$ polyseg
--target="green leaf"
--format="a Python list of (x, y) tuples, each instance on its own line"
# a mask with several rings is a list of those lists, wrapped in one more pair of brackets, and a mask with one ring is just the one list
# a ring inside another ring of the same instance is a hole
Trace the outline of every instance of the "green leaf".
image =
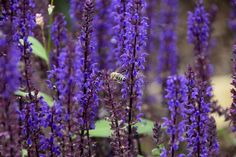
[(35, 38), (31, 36), (29, 36), (28, 39), (31, 44), (32, 42), (32, 47), (31, 45), (34, 54), (44, 60), (49, 66), (49, 60), (47, 52), (41, 43)]
[(157, 146), (158, 147), (152, 150), (152, 155), (156, 157), (159, 157), (161, 153), (161, 149), (162, 150), (164, 146), (165, 145), (161, 144)]
[(153, 121), (145, 119), (141, 119), (141, 122), (137, 123), (136, 125), (138, 128), (138, 133), (140, 134), (144, 134), (151, 135), (153, 131), (154, 123)]
[[(42, 96), (44, 100), (45, 101), (46, 101), (49, 106), (52, 107), (53, 105), (53, 101), (52, 97), (51, 97), (48, 95), (42, 92), (39, 92), (39, 96)], [(19, 90), (15, 92), (15, 96), (16, 95), (24, 97), (28, 95), (29, 94), (20, 90)], [(34, 92), (31, 93), (34, 94)]]
[(161, 152), (162, 151), (158, 148), (156, 148), (152, 150), (152, 155), (156, 157), (160, 156)]
[[(111, 136), (112, 132), (110, 125), (110, 122), (105, 120), (98, 120), (95, 124), (95, 128), (94, 130), (90, 130), (90, 136), (95, 137), (103, 137), (103, 138)], [(142, 134), (151, 135), (152, 133), (153, 128), (154, 124), (151, 120), (143, 119), (142, 118), (141, 122), (139, 122), (134, 126), (137, 126), (138, 129), (137, 130), (139, 134)]]
[(91, 137), (103, 137), (103, 138), (111, 136), (112, 132), (110, 126), (110, 122), (109, 122), (105, 120), (98, 120), (95, 124), (95, 128), (94, 130), (90, 130), (90, 132), (89, 132)]
[(26, 149), (22, 149), (21, 152), (21, 156), (23, 157), (27, 157), (28, 155), (28, 153)]

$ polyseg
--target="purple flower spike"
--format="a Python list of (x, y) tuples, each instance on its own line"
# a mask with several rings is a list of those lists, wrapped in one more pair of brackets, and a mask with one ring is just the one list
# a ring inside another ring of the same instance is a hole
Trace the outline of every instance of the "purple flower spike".
[(103, 88), (105, 99), (104, 97), (104, 102), (105, 106), (109, 112), (108, 120), (111, 122), (111, 128), (113, 131), (112, 136), (112, 140), (111, 144), (113, 153), (114, 152), (114, 157), (127, 156), (128, 154), (128, 142), (127, 131), (125, 125), (125, 117), (126, 113), (125, 107), (121, 102), (121, 100), (116, 96), (122, 93), (118, 90), (117, 82), (115, 82), (111, 79), (109, 74), (104, 72), (103, 77), (104, 81), (103, 82)]
[(89, 132), (90, 129), (94, 129), (95, 123), (95, 118), (97, 114), (98, 106), (98, 93), (100, 85), (99, 77), (98, 79), (97, 74), (97, 66), (95, 57), (96, 57), (94, 49), (94, 43), (93, 24), (95, 4), (94, 0), (86, 0), (84, 4), (83, 16), (82, 21), (81, 32), (78, 43), (77, 42), (76, 52), (79, 58), (78, 59), (79, 91), (78, 99), (79, 105), (78, 115), (80, 123), (78, 127), (79, 127), (81, 131), (78, 138), (79, 142), (78, 148), (80, 151), (80, 156), (92, 156), (93, 153), (92, 148), (94, 145), (90, 137)]
[(51, 62), (50, 62), (52, 66), (58, 67), (58, 58), (60, 54), (63, 50), (63, 48), (65, 48), (68, 43), (67, 42), (67, 34), (66, 23), (67, 25), (65, 18), (62, 14), (60, 14), (56, 16), (55, 20), (52, 25), (51, 28), (51, 35), (52, 41), (54, 45), (54, 48), (51, 54)]
[(235, 132), (236, 132), (236, 43), (233, 48), (233, 74), (232, 79), (233, 79), (231, 84), (233, 85), (233, 89), (231, 90), (233, 102), (232, 102), (230, 110), (230, 117), (232, 124), (232, 131)]
[(114, 66), (114, 62), (110, 60), (112, 60), (113, 54), (111, 51), (113, 49), (110, 49), (112, 45), (111, 43), (112, 29), (112, 24), (113, 24), (111, 12), (113, 11), (112, 1), (110, 0), (97, 0), (96, 3), (96, 9), (97, 13), (95, 17), (94, 22), (96, 41), (97, 60), (99, 68), (100, 69), (111, 69), (112, 66)]
[(214, 118), (215, 117), (210, 117), (208, 123), (208, 143), (209, 155), (207, 156), (218, 156), (219, 152), (219, 144), (217, 138), (217, 133), (216, 122)]
[(1, 23), (2, 22), (6, 22), (8, 21), (13, 22), (14, 18), (16, 15), (16, 11), (17, 7), (16, 9), (17, 0), (13, 0), (9, 1), (1, 1), (0, 3), (1, 9), (1, 13), (3, 17), (4, 18), (0, 20), (0, 25)]
[(120, 56), (118, 64), (122, 70), (125, 70), (125, 75), (126, 81), (123, 83), (122, 96), (125, 101), (126, 106), (128, 111), (127, 115), (128, 131), (129, 141), (128, 139), (130, 155), (134, 157), (137, 152), (135, 147), (133, 138), (136, 133), (136, 128), (132, 126), (140, 120), (140, 115), (142, 100), (143, 77), (141, 73), (144, 71), (145, 67), (144, 68), (146, 53), (143, 51), (146, 47), (147, 31), (146, 33), (147, 27), (147, 19), (143, 16), (144, 14), (145, 2), (142, 0), (131, 0), (133, 1), (128, 1), (124, 4), (127, 6), (126, 11), (122, 10), (125, 16), (125, 20), (119, 26), (121, 29), (124, 25), (126, 27), (125, 32), (123, 32), (121, 40), (118, 40), (119, 44), (121, 45), (120, 50), (117, 54), (117, 56), (121, 55)]
[(234, 0), (229, 1), (231, 2), (231, 8), (232, 8), (230, 13), (229, 22), (229, 27), (232, 31), (236, 32), (236, 1)]
[(196, 157), (194, 156), (201, 157), (199, 156), (205, 157), (209, 156), (211, 154), (218, 155), (218, 146), (216, 134), (216, 128), (214, 124), (214, 120), (213, 118), (209, 118), (210, 108), (211, 102), (209, 102), (209, 98), (212, 97), (212, 90), (211, 86), (209, 86), (207, 82), (203, 82), (196, 80), (196, 73), (190, 68), (189, 68), (187, 73), (186, 74), (188, 90), (188, 102), (185, 107), (186, 127), (186, 136), (187, 146), (189, 153), (188, 152), (188, 157)]
[(128, 31), (130, 28), (130, 13), (128, 9), (128, 5), (130, 2), (130, 0), (116, 0), (111, 4), (114, 6), (114, 10), (115, 10), (113, 13), (114, 21), (115, 25), (113, 29), (114, 35), (112, 39), (113, 40), (111, 40), (115, 47), (113, 54), (116, 54), (112, 57), (116, 58), (115, 60), (118, 67), (120, 67), (123, 63), (121, 60), (121, 55), (127, 53), (128, 49), (129, 40), (128, 35), (129, 37)]
[(187, 87), (186, 85), (187, 81), (185, 77), (181, 76), (173, 76), (168, 78), (167, 83), (167, 87), (166, 89), (167, 93), (165, 98), (166, 98), (168, 104), (168, 108), (170, 112), (170, 117), (169, 119), (165, 118), (165, 121), (163, 125), (168, 129), (166, 131), (170, 138), (169, 146), (169, 150), (163, 151), (163, 157), (167, 156), (171, 156), (174, 157), (179, 149), (179, 145), (184, 139), (183, 135), (185, 131), (185, 120), (183, 120), (185, 116), (184, 109), (185, 106), (187, 102)]
[(20, 74), (18, 70), (18, 64), (20, 59), (20, 55), (19, 51), (15, 45), (8, 42), (6, 38), (2, 37), (4, 36), (3, 32), (0, 31), (1, 34), (2, 32), (2, 36), (0, 36), (0, 50), (1, 48), (0, 57), (0, 83), (1, 81), (0, 90), (0, 98), (9, 99), (19, 87), (19, 80)]
[[(0, 138), (0, 151), (2, 155), (7, 156), (20, 156), (20, 147), (18, 143), (19, 137), (18, 133), (19, 129), (16, 110), (17, 104), (13, 96), (15, 91), (18, 90), (20, 84), (19, 80), (20, 76), (18, 69), (18, 64), (20, 59), (20, 55), (19, 51), (16, 46), (12, 41), (12, 36), (9, 36), (10, 32), (12, 31), (11, 26), (9, 26), (2, 28), (0, 24), (0, 83)], [(5, 33), (4, 28), (8, 28)]]
[(196, 59), (195, 68), (198, 78), (203, 81), (207, 81), (210, 83), (209, 79), (212, 73), (212, 69), (209, 63), (209, 55), (207, 51), (207, 49), (209, 45), (209, 40), (210, 34), (209, 36), (210, 31), (209, 24), (209, 16), (205, 9), (204, 5), (202, 0), (198, 0), (196, 7), (194, 12), (189, 12), (188, 15), (188, 30), (187, 35), (188, 33), (188, 39), (189, 43), (193, 44), (195, 53), (194, 54)]
[(160, 46), (158, 54), (158, 63), (157, 67), (158, 67), (157, 71), (158, 75), (158, 79), (160, 83), (164, 83), (169, 75), (175, 75), (177, 72), (178, 63), (177, 46), (177, 36), (176, 31), (178, 15), (178, 0), (161, 0), (160, 5), (159, 22), (160, 24), (160, 33), (159, 38)]
[(81, 24), (82, 19), (83, 11), (84, 4), (86, 0), (70, 0), (70, 15), (73, 29), (75, 30), (73, 31), (79, 31), (81, 27), (81, 26), (82, 22)]

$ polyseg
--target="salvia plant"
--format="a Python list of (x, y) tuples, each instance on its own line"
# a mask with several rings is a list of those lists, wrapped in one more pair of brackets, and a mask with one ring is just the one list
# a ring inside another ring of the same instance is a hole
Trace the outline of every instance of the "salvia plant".
[[(0, 157), (125, 157), (225, 157), (232, 157), (236, 154), (234, 140), (227, 149), (223, 142), (228, 142), (236, 134), (236, 44), (233, 45), (231, 90), (232, 102), (225, 109), (214, 94), (213, 74), (213, 64), (211, 64), (216, 40), (214, 34), (216, 29), (214, 23), (217, 19), (219, 12), (219, 5), (199, 0), (186, 2), (192, 5), (187, 13), (179, 0), (72, 0), (63, 2), (42, 0), (0, 0), (0, 7), (0, 152)], [(236, 0), (231, 0), (229, 5), (231, 9), (227, 21), (228, 31), (236, 32)], [(182, 49), (179, 45), (180, 35), (184, 30), (187, 35), (185, 43), (192, 58), (188, 59), (187, 68), (184, 68)], [(221, 129), (215, 113), (224, 118), (228, 125)], [(184, 19), (185, 27), (180, 27), (183, 12), (188, 18)]]

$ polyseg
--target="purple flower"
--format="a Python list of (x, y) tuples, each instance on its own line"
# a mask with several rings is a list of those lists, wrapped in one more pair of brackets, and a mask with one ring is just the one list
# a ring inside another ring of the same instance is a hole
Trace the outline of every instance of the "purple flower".
[(16, 8), (16, 14), (14, 22), (16, 29), (15, 35), (14, 37), (15, 41), (23, 40), (21, 41), (25, 43), (24, 44), (20, 44), (20, 48), (22, 52), (26, 47), (26, 49), (30, 49), (30, 44), (28, 41), (28, 36), (32, 35), (32, 29), (33, 29), (35, 25), (33, 9), (35, 6), (35, 5), (32, 0), (19, 0), (16, 4), (15, 2)]
[[(124, 12), (125, 20), (118, 26), (121, 28), (126, 25), (125, 33), (123, 29), (122, 32), (121, 40), (117, 40), (121, 46), (120, 49), (122, 51), (116, 52), (118, 57), (120, 52), (120, 58), (118, 64), (122, 70), (125, 70), (125, 74), (126, 80), (123, 84), (122, 93), (122, 98), (127, 101), (124, 102), (128, 110), (127, 117), (128, 128), (129, 144), (129, 148), (130, 154), (136, 155), (136, 151), (134, 147), (133, 138), (135, 134), (135, 128), (131, 127), (138, 121), (140, 121), (141, 111), (142, 98), (143, 78), (141, 74), (144, 70), (144, 66), (146, 54), (144, 51), (146, 45), (146, 41), (147, 19), (143, 16), (145, 4), (144, 0), (133, 0), (126, 3), (127, 8), (125, 8), (128, 12)], [(121, 10), (124, 11), (126, 10)]]
[(81, 132), (78, 138), (80, 142), (78, 148), (80, 151), (80, 155), (85, 156), (92, 156), (93, 152), (92, 151), (92, 142), (89, 135), (89, 130), (94, 129), (95, 125), (95, 118), (97, 114), (98, 106), (98, 93), (100, 85), (99, 77), (98, 79), (97, 75), (97, 71), (94, 47), (93, 30), (93, 23), (94, 5), (94, 1), (86, 0), (84, 4), (83, 16), (82, 20), (81, 33), (78, 42), (76, 46), (76, 53), (78, 56), (78, 66), (77, 71), (78, 69), (79, 82), (78, 80), (79, 86), (79, 93), (77, 98), (79, 104), (77, 116), (79, 117), (80, 124), (78, 126)]
[(131, 25), (130, 20), (129, 21), (131, 15), (128, 8), (128, 4), (130, 3), (130, 0), (114, 0), (112, 4), (114, 7), (114, 12), (112, 13), (114, 18), (114, 24), (115, 26), (113, 28), (114, 35), (111, 41), (114, 45), (115, 48), (114, 49), (113, 56), (114, 54), (113, 58), (115, 58), (116, 66), (120, 67), (123, 63), (121, 60), (121, 55), (127, 53), (128, 49), (129, 40), (128, 35), (129, 37), (129, 30)]
[(175, 75), (177, 72), (178, 63), (177, 46), (177, 36), (176, 31), (178, 15), (178, 0), (161, 0), (160, 5), (159, 22), (160, 26), (159, 43), (160, 46), (158, 54), (158, 63), (157, 67), (158, 67), (157, 71), (158, 75), (158, 79), (160, 83), (164, 83), (166, 80), (168, 75)]
[(1, 81), (0, 90), (0, 97), (5, 99), (9, 99), (19, 87), (19, 80), (20, 74), (18, 70), (18, 64), (20, 59), (20, 55), (19, 51), (16, 46), (5, 38), (4, 36), (7, 36), (0, 31), (0, 40), (0, 50), (1, 48), (0, 57), (0, 83)]
[(185, 77), (181, 76), (172, 76), (167, 79), (167, 84), (166, 91), (167, 93), (165, 97), (167, 101), (169, 112), (170, 110), (170, 117), (169, 119), (165, 118), (165, 121), (163, 125), (168, 129), (166, 131), (170, 138), (169, 147), (168, 153), (166, 154), (170, 154), (166, 156), (170, 156), (174, 157), (177, 152), (179, 149), (179, 143), (183, 141), (184, 139), (183, 135), (185, 131), (185, 123), (184, 116), (185, 118), (184, 108), (187, 102), (187, 87), (186, 85), (187, 81)]
[(127, 156), (128, 154), (128, 142), (127, 131), (125, 127), (125, 116), (126, 112), (125, 107), (121, 102), (120, 98), (116, 96), (122, 93), (118, 90), (117, 82), (115, 82), (111, 79), (109, 74), (104, 72), (102, 79), (104, 79), (102, 88), (104, 93), (104, 103), (106, 108), (109, 112), (109, 114), (107, 118), (111, 123), (111, 128), (113, 132), (111, 137), (112, 139), (111, 143), (112, 149), (113, 153), (114, 151), (114, 156), (118, 157), (119, 156)]
[[(45, 144), (47, 143), (42, 142), (46, 137), (44, 134), (43, 130), (45, 127), (47, 122), (46, 115), (47, 111), (48, 113), (48, 104), (44, 102), (42, 97), (38, 98), (37, 93), (31, 96), (34, 96), (34, 101), (33, 101), (29, 103), (24, 102), (20, 102), (17, 109), (19, 115), (19, 119), (21, 127), (21, 136), (23, 139), (22, 143), (25, 149), (26, 148), (27, 150), (29, 155), (31, 155), (35, 154), (39, 155), (39, 152), (43, 154), (46, 154), (45, 147), (46, 149)], [(28, 96), (26, 98), (30, 99), (28, 97)]]
[[(158, 30), (158, 23), (159, 23), (157, 19), (158, 19), (158, 9), (155, 8), (158, 6), (158, 1), (154, 0), (148, 0), (146, 9), (148, 21), (147, 22), (149, 27), (147, 29), (147, 35), (148, 39), (146, 48), (149, 55), (147, 56), (147, 60), (149, 60), (145, 63), (147, 63), (145, 71), (146, 69), (147, 73), (149, 71), (153, 68), (151, 63), (153, 62), (152, 56), (151, 54), (155, 53), (157, 48), (158, 36), (157, 37), (156, 33)], [(155, 65), (154, 65), (155, 67), (157, 66)]]
[(66, 22), (65, 18), (62, 14), (58, 14), (60, 15), (57, 15), (51, 27), (51, 35), (52, 41), (54, 45), (54, 47), (51, 54), (51, 62), (50, 62), (52, 66), (58, 67), (58, 58), (60, 54), (63, 50), (63, 48), (65, 48), (68, 43), (67, 42), (67, 35)]
[[(18, 69), (18, 65), (20, 57), (19, 55), (19, 51), (15, 45), (11, 40), (11, 36), (9, 36), (8, 31), (12, 31), (11, 26), (5, 25), (3, 29), (0, 24), (1, 31), (0, 32), (0, 74), (0, 109), (1, 107), (0, 114), (0, 137), (1, 153), (7, 156), (16, 156), (20, 154), (19, 148), (19, 144), (17, 142), (19, 139), (18, 133), (19, 129), (17, 118), (16, 110), (17, 104), (13, 96), (15, 91), (17, 90), (20, 84), (19, 80), (20, 76)], [(6, 32), (4, 28), (8, 28)]]
[(158, 145), (161, 143), (162, 132), (161, 128), (162, 129), (160, 124), (157, 122), (154, 123), (153, 133), (153, 137), (155, 140), (155, 144)]
[(62, 106), (59, 104), (53, 103), (55, 104), (51, 107), (49, 107), (47, 103), (41, 98), (40, 97), (39, 102), (41, 105), (41, 126), (42, 130), (44, 130), (48, 129), (47, 132), (47, 136), (41, 135), (40, 136), (39, 145), (40, 143), (40, 150), (44, 152), (46, 152), (45, 155), (52, 156), (60, 155), (62, 150), (61, 148), (62, 146), (61, 141), (62, 143), (63, 134), (62, 132), (64, 128), (64, 126), (62, 123), (63, 116), (62, 111)]
[(209, 44), (210, 33), (210, 29), (209, 24), (210, 26), (209, 20), (209, 16), (208, 14), (205, 10), (202, 0), (198, 0), (197, 3), (196, 7), (194, 12), (189, 12), (188, 15), (188, 41), (192, 44), (194, 45), (194, 54), (196, 59), (194, 68), (199, 79), (203, 81), (207, 81), (210, 85), (210, 81), (209, 79), (212, 73), (212, 68), (210, 64), (209, 63), (209, 55), (207, 51)]
[(194, 12), (189, 12), (188, 15), (188, 40), (190, 44), (191, 42), (194, 46), (196, 53), (195, 55), (199, 55), (205, 52), (206, 48), (208, 47), (209, 35), (209, 25), (208, 14), (205, 10), (203, 3), (203, 0), (199, 0), (198, 2), (197, 0), (197, 4)]
[(215, 117), (210, 117), (208, 123), (208, 143), (209, 155), (207, 156), (217, 156), (219, 153), (219, 144), (217, 138), (217, 133), (216, 122), (214, 118)]
[(236, 1), (234, 0), (229, 1), (231, 2), (231, 10), (229, 20), (228, 24), (229, 22), (229, 28), (235, 32), (236, 30)]
[(100, 69), (108, 69), (112, 68), (109, 66), (114, 66), (112, 59), (113, 54), (109, 51), (113, 50), (109, 48), (111, 48), (112, 24), (112, 17), (111, 13), (113, 8), (111, 0), (97, 0), (96, 3), (96, 11), (97, 13), (94, 20), (94, 26), (96, 41), (96, 48), (95, 46), (97, 53), (97, 60), (99, 68)]
[(31, 48), (31, 44), (28, 40), (28, 36), (32, 35), (32, 30), (35, 25), (33, 12), (32, 11), (34, 7), (34, 3), (30, 0), (20, 0), (15, 4), (17, 9), (16, 12), (16, 16), (14, 21), (15, 29), (14, 40), (19, 43), (18, 44), (21, 54), (21, 60), (22, 60), (24, 64), (24, 68), (23, 70), (25, 74), (21, 79), (22, 81), (22, 85), (21, 83), (22, 88), (25, 88), (31, 100), (31, 102), (33, 98), (31, 93), (33, 89), (32, 83), (31, 80), (31, 70), (30, 65), (31, 67), (31, 61), (30, 59), (32, 50)]
[(231, 90), (233, 102), (232, 102), (230, 110), (230, 117), (232, 124), (232, 128), (233, 132), (236, 132), (236, 43), (233, 48), (233, 72), (232, 79), (233, 79), (231, 84), (233, 85), (233, 89)]
[(3, 22), (5, 22), (9, 21), (13, 22), (14, 18), (16, 14), (16, 6), (17, 2), (16, 0), (12, 0), (10, 1), (2, 1), (0, 2), (1, 8), (1, 13), (3, 17)]
[(219, 154), (218, 153), (218, 147), (217, 140), (215, 132), (216, 132), (216, 128), (213, 123), (213, 119), (209, 118), (210, 108), (211, 102), (209, 101), (212, 96), (212, 90), (211, 86), (208, 85), (208, 82), (204, 82), (197, 80), (196, 79), (196, 73), (193, 72), (191, 68), (189, 68), (187, 73), (186, 76), (188, 80), (187, 87), (188, 85), (188, 102), (185, 107), (186, 125), (186, 135), (187, 147), (189, 152), (188, 155), (189, 157), (196, 156), (201, 156), (206, 157), (213, 153), (215, 155)]
[[(79, 94), (80, 96), (78, 88), (80, 87), (79, 81), (80, 82), (79, 66), (79, 59), (77, 53), (66, 48), (61, 52), (60, 51), (60, 55), (58, 58), (59, 67), (50, 72), (54, 73), (55, 84), (56, 90), (54, 107), (54, 117), (58, 120), (54, 123), (57, 125), (61, 125), (62, 128), (64, 133), (62, 145), (66, 151), (64, 153), (68, 154), (77, 153), (73, 150), (75, 150), (75, 146), (72, 141), (72, 137), (78, 129), (78, 123), (75, 117), (77, 117), (78, 102)], [(61, 109), (57, 111), (60, 113), (56, 113), (56, 109)]]
[(70, 12), (71, 21), (73, 28), (75, 31), (79, 31), (81, 27), (81, 23), (82, 19), (83, 11), (84, 4), (86, 0), (70, 0), (70, 7), (69, 14)]

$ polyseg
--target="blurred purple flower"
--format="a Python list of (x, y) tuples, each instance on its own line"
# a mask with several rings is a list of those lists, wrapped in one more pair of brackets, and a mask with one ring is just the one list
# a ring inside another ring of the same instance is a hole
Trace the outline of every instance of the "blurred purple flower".
[[(158, 11), (160, 10), (156, 9), (158, 6), (158, 4), (159, 2), (155, 0), (147, 0), (147, 3), (146, 12), (148, 20), (147, 22), (149, 27), (147, 29), (147, 37), (148, 39), (146, 49), (148, 54), (147, 59), (145, 71), (147, 72), (151, 70), (154, 68), (152, 64), (151, 64), (153, 61), (152, 57), (154, 57), (150, 54), (156, 53), (158, 39), (158, 35), (157, 37), (156, 33), (158, 30)], [(155, 66), (156, 68), (156, 65)]]
[(236, 32), (236, 1), (234, 0), (230, 0), (231, 6), (231, 10), (229, 18), (229, 23), (228, 21), (229, 27), (232, 31)]
[(1, 81), (0, 90), (0, 98), (9, 99), (19, 87), (19, 83), (20, 74), (18, 68), (18, 64), (20, 59), (20, 55), (19, 51), (16, 46), (12, 43), (9, 43), (6, 38), (2, 37), (5, 35), (0, 30), (0, 34), (2, 33), (2, 36), (0, 35), (0, 50), (1, 48), (0, 57), (0, 83)]
[(160, 4), (159, 23), (160, 30), (159, 41), (160, 49), (159, 47), (158, 58), (158, 63), (157, 67), (158, 78), (159, 82), (163, 84), (166, 80), (169, 75), (175, 75), (177, 72), (178, 64), (177, 43), (177, 37), (176, 30), (178, 18), (178, 0), (161, 0)]
[(65, 48), (68, 43), (67, 42), (67, 34), (66, 23), (67, 25), (64, 15), (60, 14), (56, 16), (54, 21), (51, 27), (51, 35), (52, 41), (54, 45), (52, 52), (51, 54), (50, 52), (51, 58), (51, 62), (50, 62), (52, 66), (58, 67), (58, 58), (60, 54), (63, 50), (63, 48)]
[(196, 7), (194, 11), (195, 12), (189, 12), (188, 15), (188, 22), (187, 20), (188, 28), (188, 40), (190, 44), (191, 42), (194, 46), (196, 53), (195, 55), (199, 55), (205, 52), (206, 49), (208, 45), (209, 37), (209, 22), (208, 18), (209, 16), (205, 9), (204, 5), (203, 4), (203, 0), (198, 0), (197, 3)]
[(194, 46), (195, 65), (194, 68), (196, 70), (196, 74), (200, 80), (205, 81), (207, 81), (210, 85), (210, 76), (212, 75), (212, 71), (213, 71), (211, 66), (209, 63), (209, 55), (207, 51), (209, 44), (210, 31), (209, 24), (210, 26), (209, 19), (209, 14), (207, 13), (203, 4), (203, 0), (198, 0), (196, 6), (195, 11), (193, 12), (189, 12), (188, 15), (188, 20), (187, 25), (188, 23), (188, 30), (187, 35), (188, 33), (188, 39), (189, 43), (193, 44)]
[(69, 11), (71, 19), (72, 27), (74, 31), (76, 31), (80, 32), (81, 25), (82, 23), (81, 24), (83, 14), (83, 10), (84, 4), (86, 0), (70, 0), (70, 9)]
[(19, 138), (19, 133), (18, 135), (19, 128), (17, 118), (16, 110), (17, 104), (14, 98), (14, 92), (18, 89), (20, 84), (19, 80), (20, 76), (18, 65), (20, 59), (20, 55), (19, 51), (16, 46), (12, 41), (11, 31), (12, 31), (11, 26), (6, 23), (2, 26), (0, 24), (0, 83), (0, 109), (1, 107), (0, 114), (0, 152), (6, 156), (16, 156), (20, 154), (19, 146), (18, 142)]
[(96, 3), (96, 13), (97, 13), (94, 19), (94, 33), (96, 42), (96, 46), (95, 46), (97, 53), (97, 62), (100, 70), (101, 69), (111, 69), (111, 66), (114, 66), (114, 64), (112, 57), (114, 56), (111, 51), (112, 51), (111, 46), (112, 46), (111, 42), (112, 32), (112, 24), (113, 24), (111, 12), (113, 11), (112, 1), (110, 0), (97, 0)]

